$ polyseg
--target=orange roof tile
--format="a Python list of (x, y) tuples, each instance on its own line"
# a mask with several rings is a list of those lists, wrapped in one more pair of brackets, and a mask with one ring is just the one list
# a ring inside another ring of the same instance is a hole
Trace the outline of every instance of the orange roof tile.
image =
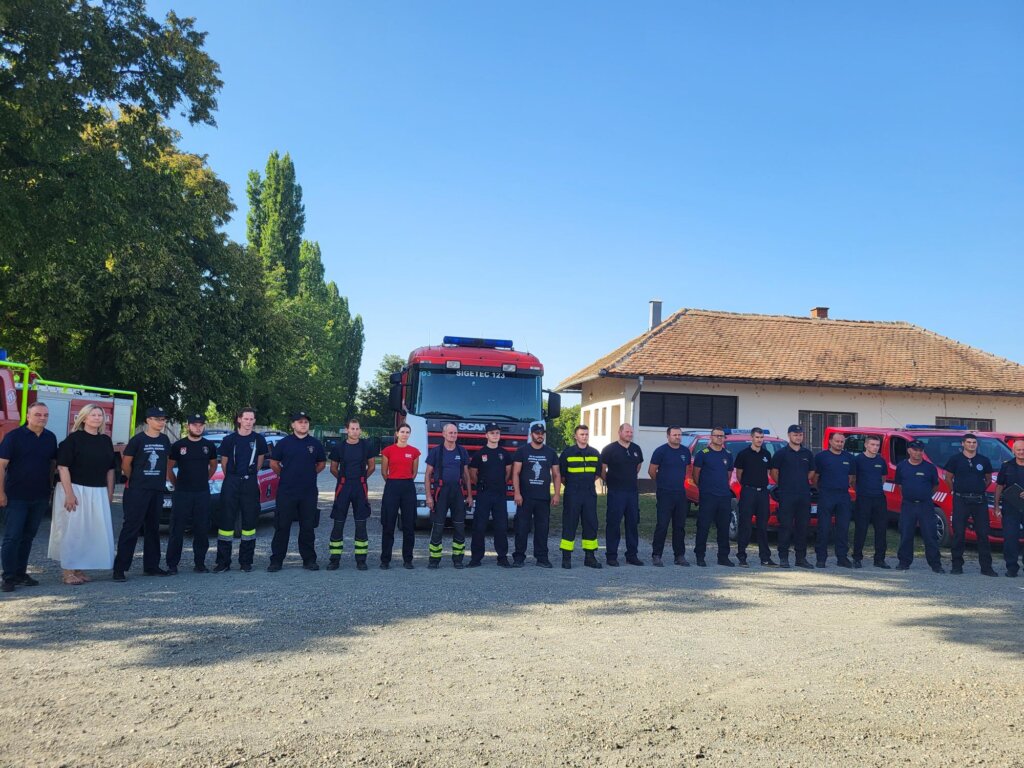
[(583, 382), (603, 376), (660, 378), (667, 379), (907, 390), (1011, 396), (1024, 396), (1024, 366), (934, 333), (911, 323), (864, 321), (736, 313), (684, 308), (651, 330), (635, 338), (559, 383), (555, 390), (578, 390)]

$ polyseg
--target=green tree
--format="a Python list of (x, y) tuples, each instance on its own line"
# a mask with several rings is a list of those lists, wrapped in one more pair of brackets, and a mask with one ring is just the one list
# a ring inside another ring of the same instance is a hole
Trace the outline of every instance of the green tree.
[(394, 414), (389, 405), (390, 374), (400, 372), (405, 363), (405, 359), (398, 355), (386, 354), (370, 382), (359, 389), (358, 400), (358, 407), (359, 417), (363, 426), (386, 427), (394, 425)]
[(566, 447), (573, 444), (575, 440), (574, 431), (580, 422), (581, 407), (578, 405), (563, 407), (559, 416), (552, 420), (547, 420), (547, 442), (554, 449), (559, 452)]
[(273, 152), (268, 159), (263, 177), (253, 170), (248, 179), (249, 212), (247, 218), (248, 251), (262, 265), (263, 285), (267, 306), (269, 335), (251, 369), (256, 407), (264, 419), (282, 421), (298, 404), (308, 409), (319, 422), (338, 422), (355, 411), (359, 369), (364, 341), (362, 318), (351, 315), (348, 303), (334, 282), (326, 282), (321, 250), (318, 242), (303, 240), (305, 221), (302, 193), (290, 156)]

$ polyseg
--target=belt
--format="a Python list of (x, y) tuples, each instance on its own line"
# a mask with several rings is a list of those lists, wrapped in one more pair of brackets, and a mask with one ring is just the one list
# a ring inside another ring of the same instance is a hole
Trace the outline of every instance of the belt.
[(931, 503), (931, 499), (923, 500), (903, 499), (903, 501), (908, 503), (917, 504)]
[(767, 490), (767, 486), (758, 486), (743, 484), (743, 489), (747, 489), (757, 491), (759, 492)]
[(256, 475), (252, 474), (247, 474), (243, 475), (232, 473), (227, 476), (230, 477), (235, 478), (243, 480), (247, 480)]
[(981, 502), (984, 498), (984, 493), (954, 493), (954, 496), (967, 500)]

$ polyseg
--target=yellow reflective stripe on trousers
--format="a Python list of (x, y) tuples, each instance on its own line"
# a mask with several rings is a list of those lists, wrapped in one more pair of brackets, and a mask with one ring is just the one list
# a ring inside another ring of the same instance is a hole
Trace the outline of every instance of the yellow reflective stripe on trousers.
[(453, 542), (452, 545), (452, 550), (453, 554), (463, 553), (465, 549), (465, 543)]
[(354, 554), (359, 555), (363, 555), (368, 554), (368, 548), (369, 542), (356, 540), (354, 543)]
[(329, 554), (342, 554), (344, 547), (344, 541), (329, 540)]
[(428, 547), (431, 554), (435, 553), (440, 554), (442, 551), (442, 545), (429, 544)]
[(575, 543), (573, 539), (572, 541), (568, 540), (562, 539), (560, 543), (560, 549), (564, 551), (573, 552)]
[(218, 540), (225, 540), (229, 541), (233, 539), (234, 531), (232, 530), (226, 530), (218, 529)]
[(598, 546), (598, 540), (592, 540), (582, 539), (582, 549), (589, 551), (597, 550)]
[(241, 532), (241, 538), (244, 540), (252, 540), (256, 538), (256, 529), (243, 529)]

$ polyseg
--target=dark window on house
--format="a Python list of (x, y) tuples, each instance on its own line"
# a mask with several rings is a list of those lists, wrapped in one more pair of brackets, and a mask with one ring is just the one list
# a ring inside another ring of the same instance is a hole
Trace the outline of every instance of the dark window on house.
[(994, 431), (994, 420), (988, 419), (949, 417), (936, 417), (935, 424), (940, 427), (957, 426), (962, 426), (969, 431)]
[(827, 427), (838, 426), (842, 427), (857, 426), (857, 413), (836, 412), (806, 411), (800, 410), (798, 414), (798, 422), (803, 427), (805, 436), (804, 441), (804, 446), (815, 452), (823, 449), (824, 432)]
[(671, 425), (678, 425), (687, 428), (710, 428), (716, 426), (736, 428), (738, 397), (727, 396), (642, 392), (640, 398), (639, 426), (648, 427), (667, 427)]

